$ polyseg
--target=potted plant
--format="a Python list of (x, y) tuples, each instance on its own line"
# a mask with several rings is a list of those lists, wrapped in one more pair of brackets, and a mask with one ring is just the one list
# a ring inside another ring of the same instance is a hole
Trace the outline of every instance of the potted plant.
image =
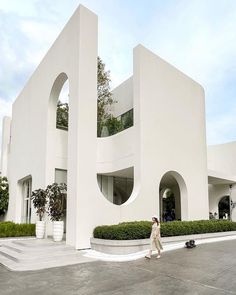
[(1, 177), (0, 175), (0, 216), (2, 216), (7, 212), (9, 199), (9, 188), (8, 181), (6, 177)]
[(49, 200), (48, 213), (50, 217), (51, 221), (53, 221), (53, 240), (56, 241), (61, 241), (63, 237), (64, 227), (64, 222), (61, 220), (64, 214), (64, 207), (65, 197), (67, 189), (67, 185), (65, 184), (61, 184), (53, 183), (52, 185), (48, 185), (46, 189)]
[(45, 231), (45, 221), (42, 220), (45, 212), (46, 212), (47, 196), (47, 194), (45, 190), (41, 189), (36, 189), (38, 190), (33, 191), (31, 195), (31, 200), (32, 198), (33, 205), (36, 210), (36, 213), (39, 217), (39, 221), (36, 222), (36, 237), (40, 239), (41, 239), (44, 237)]

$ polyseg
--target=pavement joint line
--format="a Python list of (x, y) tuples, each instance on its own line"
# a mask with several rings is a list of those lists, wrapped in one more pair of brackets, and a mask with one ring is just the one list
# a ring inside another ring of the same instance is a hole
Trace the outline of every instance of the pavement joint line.
[(136, 269), (140, 269), (140, 270), (148, 272), (153, 274), (155, 272), (153, 271), (145, 268), (139, 267), (137, 267), (135, 266)]
[[(135, 253), (123, 255), (118, 255), (106, 254), (92, 250), (86, 250), (78, 251), (82, 254), (81, 256), (81, 260), (73, 263), (68, 262), (68, 264), (61, 263), (62, 265), (55, 263), (53, 259), (49, 262), (49, 265), (44, 265), (47, 262), (40, 262), (42, 265), (38, 269), (46, 269), (63, 266), (75, 264), (92, 262), (97, 260), (109, 262), (124, 262), (133, 261), (144, 258), (144, 257), (148, 250), (145, 250)], [(33, 260), (31, 265), (29, 265), (24, 262), (18, 263), (18, 265), (12, 262), (9, 264), (5, 265), (5, 257), (1, 263), (2, 265), (12, 271), (16, 270), (17, 271), (37, 270), (37, 266), (33, 267)], [(228, 241), (236, 239), (236, 235), (230, 236), (214, 238), (210, 238), (201, 240), (196, 240), (196, 245), (206, 244), (208, 243)], [(180, 249), (184, 249), (185, 242), (184, 241), (166, 245), (164, 245), (164, 252), (166, 252)], [(91, 261), (81, 261), (87, 258), (91, 259)], [(40, 248), (43, 244), (39, 244)], [(230, 266), (229, 269), (233, 267), (234, 266)], [(76, 254), (76, 250), (74, 248), (75, 252)], [(59, 258), (61, 256), (58, 256), (58, 260)], [(219, 272), (219, 276), (220, 274), (222, 272)], [(44, 245), (47, 246), (47, 243)], [(155, 255), (155, 250), (154, 253)]]
[[(146, 254), (148, 250), (144, 250), (139, 252), (123, 255), (115, 254), (108, 254), (100, 252), (90, 249), (89, 251), (88, 249), (84, 255), (85, 257), (92, 258), (104, 261), (117, 262), (124, 262), (137, 260), (142, 258)], [(236, 239), (236, 235), (232, 235), (230, 236), (208, 238), (207, 238), (196, 240), (196, 245), (200, 245), (205, 244), (219, 242), (234, 240)], [(163, 252), (166, 252), (180, 249), (184, 248), (185, 241), (180, 241), (182, 242), (176, 242), (172, 244), (164, 245), (164, 248)]]
[(193, 283), (193, 284), (201, 286), (215, 290), (223, 291), (224, 293), (226, 292), (230, 294), (236, 294), (236, 292), (221, 288), (215, 287), (214, 286), (205, 284), (191, 280), (187, 279), (178, 278), (174, 276), (166, 274), (160, 273), (162, 276), (169, 277), (169, 278), (178, 280), (184, 282)]
[[(234, 265), (227, 267), (220, 271), (215, 273), (215, 275), (219, 276), (220, 275), (231, 269), (235, 268), (235, 265)], [(210, 280), (207, 280), (208, 283)], [(236, 295), (236, 292), (235, 293)]]

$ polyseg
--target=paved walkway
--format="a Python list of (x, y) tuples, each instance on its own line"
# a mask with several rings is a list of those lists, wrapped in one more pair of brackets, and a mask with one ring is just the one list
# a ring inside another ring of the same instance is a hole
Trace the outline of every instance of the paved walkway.
[(194, 249), (180, 249), (164, 253), (160, 261), (153, 258), (150, 262), (143, 259), (127, 262), (108, 262), (100, 261), (38, 271), (20, 272), (11, 272), (0, 266), (0, 295), (49, 295), (53, 294), (58, 295), (62, 294), (71, 295), (135, 295), (164, 295), (207, 294), (213, 295), (224, 294), (236, 294), (236, 240), (228, 241), (199, 245)]
[[(57, 267), (88, 262), (96, 260), (96, 258), (84, 257), (87, 252), (83, 251), (77, 251), (72, 247), (65, 244), (65, 241), (53, 243), (52, 239), (42, 239), (31, 238), (27, 239), (0, 239), (0, 264), (2, 264), (11, 270), (16, 271), (38, 270), (48, 268)], [(0, 289), (0, 295), (1, 293), (1, 287)]]

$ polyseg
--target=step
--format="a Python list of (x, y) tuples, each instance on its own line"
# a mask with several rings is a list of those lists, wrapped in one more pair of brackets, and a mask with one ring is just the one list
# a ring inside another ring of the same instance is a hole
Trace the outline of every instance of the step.
[(64, 246), (67, 244), (64, 241), (60, 242), (54, 242), (53, 240), (41, 239), (34, 239), (30, 240), (20, 240), (22, 241), (14, 240), (10, 242), (18, 246), (24, 247), (28, 247), (33, 248), (37, 246), (37, 247), (44, 246), (49, 246), (49, 247), (53, 246), (57, 247), (60, 246)]
[(80, 253), (61, 256), (60, 257), (54, 256), (51, 257), (51, 259), (46, 258), (45, 260), (38, 257), (36, 257), (33, 259), (13, 259), (16, 258), (6, 253), (0, 253), (0, 263), (10, 270), (17, 271), (22, 271), (35, 270), (46, 269), (55, 267), (59, 267), (68, 265), (72, 265), (94, 261), (97, 259), (91, 259), (93, 258), (83, 256), (84, 254), (85, 253)]
[(10, 250), (6, 250), (6, 249), (4, 250), (0, 249), (0, 255), (3, 256), (8, 259), (16, 262), (20, 261), (18, 259), (18, 258), (13, 255), (12, 256), (12, 252), (9, 253)]
[(47, 261), (60, 260), (73, 258), (75, 259), (80, 255), (78, 251), (72, 249), (65, 251), (65, 249), (56, 250), (52, 251), (47, 251), (41, 252), (43, 251), (37, 251), (29, 253), (25, 252), (22, 253), (16, 252), (8, 248), (2, 247), (0, 249), (0, 254), (4, 256), (13, 261), (22, 263), (29, 263), (32, 261), (37, 262), (38, 260), (43, 261)]
[(11, 242), (12, 243), (5, 243), (1, 245), (3, 246), (7, 245), (7, 246), (15, 249), (15, 251), (20, 252), (24, 252), (31, 253), (38, 252), (55, 251), (60, 250), (62, 249), (66, 251), (71, 250), (75, 250), (74, 247), (64, 244), (56, 244), (56, 242), (52, 242), (52, 244), (47, 244), (49, 243), (44, 244), (40, 244), (36, 245), (37, 244), (31, 245), (33, 244), (27, 244)]
[(35, 270), (48, 269), (56, 267), (79, 264), (83, 263), (92, 262), (98, 259), (94, 259), (88, 257), (80, 256), (76, 259), (67, 259), (69, 258), (62, 260), (44, 261), (40, 261), (26, 264), (27, 263), (22, 263), (12, 264), (7, 267), (10, 269), (16, 271), (28, 271)]
[(9, 249), (18, 253), (23, 253), (23, 250), (12, 246), (7, 244), (2, 244), (1, 247)]
[(12, 270), (13, 270), (19, 267), (19, 263), (10, 259), (5, 256), (0, 254), (0, 264), (7, 268), (7, 269)]
[(65, 242), (54, 242), (48, 239), (39, 240), (35, 239), (30, 240), (15, 240), (5, 241), (1, 243), (0, 248), (0, 263), (6, 267), (11, 270), (18, 271), (22, 271), (42, 269), (62, 266), (82, 263), (89, 262), (96, 260), (90, 257), (85, 257), (86, 252), (82, 250), (80, 251), (74, 249), (74, 247), (65, 244)]

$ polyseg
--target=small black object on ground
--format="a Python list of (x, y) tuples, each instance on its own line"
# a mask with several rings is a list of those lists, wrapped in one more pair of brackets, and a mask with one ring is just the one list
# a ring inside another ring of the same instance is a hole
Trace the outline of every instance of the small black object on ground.
[(195, 242), (195, 240), (190, 240), (186, 242), (185, 245), (186, 248), (191, 249), (195, 247), (196, 247)]

